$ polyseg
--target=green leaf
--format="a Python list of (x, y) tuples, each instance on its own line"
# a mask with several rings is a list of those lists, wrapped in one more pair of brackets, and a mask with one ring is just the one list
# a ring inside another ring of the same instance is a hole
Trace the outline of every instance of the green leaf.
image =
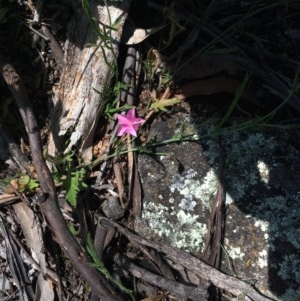
[(77, 198), (78, 192), (82, 189), (87, 187), (87, 185), (83, 182), (85, 173), (85, 171), (82, 167), (81, 169), (69, 173), (67, 177), (63, 183), (63, 187), (66, 191), (66, 198), (68, 202), (69, 202), (71, 206), (76, 207), (77, 203)]
[(166, 111), (166, 107), (171, 106), (172, 106), (181, 102), (181, 100), (177, 98), (173, 98), (169, 99), (161, 99), (156, 101), (152, 103), (151, 108), (153, 110), (157, 110)]
[(28, 184), (27, 185), (28, 189), (31, 191), (39, 187), (39, 183), (38, 180), (31, 178)]
[(17, 190), (20, 192), (31, 191), (35, 190), (38, 186), (39, 188), (39, 183), (37, 179), (34, 179), (30, 177), (27, 175), (22, 175), (17, 181), (17, 182), (19, 186)]
[(238, 88), (235, 94), (234, 98), (229, 107), (227, 111), (220, 122), (219, 122), (218, 126), (220, 129), (232, 114), (237, 104), (247, 87), (247, 84), (250, 78), (250, 74), (246, 74), (245, 78), (244, 79)]
[(131, 290), (127, 288), (121, 283), (114, 278), (113, 277), (105, 266), (98, 254), (93, 243), (90, 233), (87, 236), (86, 242), (86, 246), (88, 253), (91, 257), (93, 261), (93, 266), (104, 275), (107, 279), (108, 280), (115, 284), (120, 290), (130, 295), (130, 296), (133, 301), (135, 300), (132, 290)]
[(79, 236), (80, 232), (77, 230), (73, 224), (72, 224), (68, 226), (69, 230), (72, 234), (72, 235), (76, 237), (77, 236)]

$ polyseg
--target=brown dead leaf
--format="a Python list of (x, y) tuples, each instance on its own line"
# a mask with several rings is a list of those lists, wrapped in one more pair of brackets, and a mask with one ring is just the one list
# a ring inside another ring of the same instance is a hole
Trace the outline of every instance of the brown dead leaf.
[[(234, 94), (239, 87), (242, 82), (237, 80), (228, 78), (213, 78), (211, 79), (201, 80), (195, 81), (185, 84), (180, 87), (181, 93), (174, 95), (180, 99), (184, 99), (192, 96), (201, 95), (210, 95), (220, 93), (230, 93)], [(246, 99), (252, 102), (256, 102), (255, 96), (249, 91), (244, 91), (242, 96)]]
[(239, 65), (232, 61), (225, 59), (218, 55), (211, 55), (209, 56), (199, 55), (192, 60), (185, 63), (184, 61), (179, 64), (181, 65), (176, 65), (181, 67), (177, 70), (176, 66), (170, 64), (170, 69), (175, 73), (176, 77), (180, 80), (185, 80), (198, 79), (207, 77), (211, 77), (218, 74), (223, 73), (228, 74), (230, 77), (236, 74), (242, 69)]

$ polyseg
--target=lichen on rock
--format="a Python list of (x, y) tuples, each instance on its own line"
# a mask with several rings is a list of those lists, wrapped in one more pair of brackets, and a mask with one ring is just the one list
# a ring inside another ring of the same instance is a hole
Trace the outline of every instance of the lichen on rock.
[[(222, 183), (226, 191), (226, 227), (222, 270), (232, 275), (234, 270), (238, 277), (255, 280), (255, 285), (267, 295), (283, 301), (298, 300), (300, 283), (299, 269), (300, 255), (299, 221), (300, 211), (300, 165), (299, 152), (290, 141), (290, 136), (286, 131), (259, 128), (240, 131), (230, 129), (216, 130), (214, 123), (202, 122), (200, 118), (190, 118), (188, 113), (178, 112), (168, 119), (156, 121), (151, 129), (150, 139), (161, 140), (170, 139), (180, 127), (181, 120), (191, 135), (199, 137), (199, 143), (185, 142), (159, 147), (157, 151), (166, 155), (158, 157), (139, 155), (139, 166), (144, 192), (142, 217), (136, 222), (136, 231), (150, 238), (161, 240), (188, 251), (197, 253), (201, 257), (207, 232), (207, 224), (210, 214), (211, 202), (216, 194), (218, 183), (220, 147), (221, 140), (221, 152), (225, 159)], [(228, 256), (234, 267), (228, 266)]]

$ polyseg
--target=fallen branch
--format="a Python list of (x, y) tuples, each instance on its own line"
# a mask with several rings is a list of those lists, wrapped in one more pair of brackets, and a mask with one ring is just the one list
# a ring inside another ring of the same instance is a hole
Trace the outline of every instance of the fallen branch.
[(172, 294), (185, 298), (189, 298), (192, 300), (208, 300), (208, 296), (207, 287), (203, 286), (193, 286), (180, 283), (163, 277), (153, 273), (136, 265), (130, 261), (127, 257), (120, 255), (122, 254), (117, 254), (114, 258), (114, 260), (122, 269), (127, 270), (136, 278), (140, 278), (144, 281), (168, 291)]
[(167, 245), (145, 239), (131, 232), (117, 223), (110, 220), (104, 217), (98, 217), (102, 224), (102, 225), (110, 228), (117, 229), (120, 233), (124, 235), (133, 243), (145, 245), (165, 254), (169, 258), (175, 262), (180, 264), (189, 270), (200, 276), (201, 278), (211, 282), (217, 287), (223, 289), (236, 296), (245, 296), (245, 300), (262, 301), (267, 301), (274, 300), (260, 294), (251, 285), (236, 278), (225, 274), (197, 258), (183, 251)]
[(32, 158), (40, 184), (39, 203), (42, 212), (48, 221), (50, 228), (53, 232), (57, 241), (63, 249), (72, 262), (74, 266), (91, 287), (98, 297), (108, 301), (119, 300), (123, 299), (116, 296), (116, 293), (107, 280), (94, 269), (91, 265), (88, 257), (85, 251), (79, 244), (70, 232), (58, 206), (56, 191), (53, 178), (49, 169), (43, 157), (41, 139), (37, 123), (25, 88), (22, 80), (11, 64), (6, 63), (4, 58), (0, 55), (0, 67), (1, 73), (17, 104), (28, 134), (29, 142), (31, 150)]

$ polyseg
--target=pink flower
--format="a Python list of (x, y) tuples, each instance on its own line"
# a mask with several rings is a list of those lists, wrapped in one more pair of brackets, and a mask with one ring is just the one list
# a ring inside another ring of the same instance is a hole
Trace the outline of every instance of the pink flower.
[(127, 133), (128, 133), (136, 137), (137, 135), (137, 130), (139, 127), (144, 121), (144, 119), (140, 118), (136, 118), (135, 112), (135, 108), (133, 108), (129, 110), (126, 115), (117, 114), (118, 121), (119, 123), (118, 136), (121, 136)]

